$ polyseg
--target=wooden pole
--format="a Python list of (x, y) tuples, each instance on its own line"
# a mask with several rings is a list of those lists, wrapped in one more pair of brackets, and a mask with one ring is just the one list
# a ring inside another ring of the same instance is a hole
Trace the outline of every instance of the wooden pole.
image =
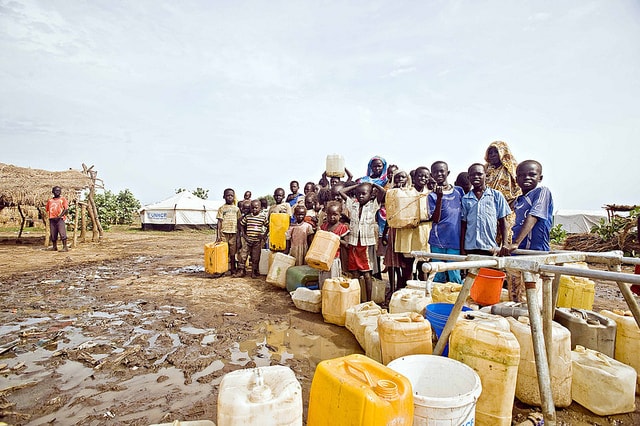
[(80, 204), (81, 213), (80, 214), (81, 225), (80, 238), (81, 242), (85, 243), (86, 241), (86, 210), (86, 203), (82, 202)]
[(77, 234), (79, 218), (78, 217), (80, 213), (79, 205), (79, 201), (76, 197), (75, 204), (75, 211), (74, 224), (73, 237), (72, 246), (73, 248), (77, 247)]
[(18, 240), (21, 236), (23, 231), (26, 218), (23, 212), (22, 212), (20, 204), (18, 204), (17, 207), (19, 213), (21, 217), (21, 224), (20, 229), (18, 235)]
[(45, 228), (45, 239), (44, 246), (48, 248), (50, 241), (50, 226), (48, 216), (46, 209), (41, 208), (43, 207), (38, 207), (38, 211), (39, 211), (43, 221)]

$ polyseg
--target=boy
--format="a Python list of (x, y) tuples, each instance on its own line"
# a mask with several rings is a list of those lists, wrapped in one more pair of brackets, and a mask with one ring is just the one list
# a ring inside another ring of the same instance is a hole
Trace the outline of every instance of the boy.
[(243, 242), (242, 249), (239, 256), (239, 270), (233, 277), (244, 277), (246, 262), (250, 254), (251, 260), (251, 278), (256, 278), (259, 272), (258, 270), (260, 261), (262, 247), (266, 238), (268, 226), (267, 214), (262, 210), (262, 206), (260, 200), (252, 200), (250, 204), (250, 214), (243, 216), (240, 222), (240, 231)]
[(340, 246), (336, 252), (336, 254), (329, 271), (319, 271), (319, 287), (321, 290), (325, 280), (331, 278), (337, 278), (342, 276), (342, 264), (340, 256), (341, 251), (340, 247), (346, 247), (347, 243), (345, 239), (349, 232), (349, 227), (340, 221), (342, 210), (342, 202), (333, 200), (327, 203), (326, 208), (326, 221), (321, 225), (321, 229), (325, 231), (334, 233), (340, 237)]
[[(462, 197), (464, 193), (462, 188), (448, 184), (447, 179), (450, 173), (447, 163), (443, 161), (435, 161), (431, 167), (431, 175), (436, 183), (435, 190), (428, 195), (429, 209), (431, 213), (432, 227), (428, 241), (431, 252), (460, 255)], [(445, 272), (438, 272), (434, 278), (434, 282), (447, 282), (462, 283), (460, 270), (452, 270)]]
[(486, 175), (484, 164), (474, 163), (468, 168), (468, 176), (472, 189), (462, 197), (462, 213), (460, 249), (462, 255), (470, 254), (493, 255), (497, 244), (497, 233), (499, 228), (501, 235), (507, 235), (507, 225), (506, 218), (511, 212), (506, 199), (500, 191), (487, 187), (485, 179)]
[(277, 188), (274, 192), (273, 197), (275, 201), (275, 205), (274, 205), (269, 208), (268, 215), (269, 217), (273, 213), (287, 213), (291, 218), (292, 212), (291, 205), (285, 201), (285, 192), (283, 188)]
[[(364, 182), (357, 185), (345, 188), (338, 192), (344, 201), (350, 217), (350, 231), (347, 236), (348, 248), (348, 270), (356, 272), (363, 277), (366, 295), (366, 301), (370, 301), (372, 292), (372, 273), (376, 259), (375, 252), (378, 236), (378, 225), (376, 221), (376, 214), (384, 200), (386, 192), (383, 187), (376, 183)], [(355, 194), (355, 199), (350, 197), (351, 192)]]
[(48, 199), (46, 206), (46, 211), (48, 215), (50, 227), (50, 235), (53, 245), (50, 250), (57, 251), (57, 241), (59, 235), (63, 245), (62, 251), (68, 252), (66, 228), (65, 224), (66, 216), (65, 216), (68, 211), (68, 202), (66, 198), (61, 196), (61, 187), (55, 185), (52, 189), (53, 198)]
[[(550, 251), (550, 233), (553, 217), (553, 202), (551, 193), (549, 189), (538, 184), (542, 181), (542, 165), (536, 160), (526, 160), (517, 165), (516, 172), (516, 181), (523, 193), (516, 198), (514, 203), (515, 221), (513, 228), (514, 238), (512, 244), (503, 244), (499, 254), (503, 256), (510, 255), (516, 248), (532, 250)], [(510, 274), (509, 279), (510, 295), (513, 301), (523, 301), (524, 290), (522, 281), (519, 275)]]
[(241, 217), (241, 210), (234, 204), (235, 196), (234, 189), (226, 188), (223, 193), (225, 204), (218, 209), (217, 218), (217, 237), (216, 242), (224, 241), (228, 243), (228, 254), (229, 270), (223, 275), (230, 276), (236, 272), (235, 258), (239, 244), (238, 223)]

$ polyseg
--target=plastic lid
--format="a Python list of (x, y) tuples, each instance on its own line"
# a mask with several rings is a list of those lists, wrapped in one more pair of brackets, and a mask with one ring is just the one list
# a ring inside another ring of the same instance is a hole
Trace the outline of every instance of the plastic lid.
[(375, 393), (379, 396), (384, 399), (397, 399), (399, 396), (398, 388), (397, 384), (392, 381), (383, 379), (378, 381), (376, 385), (373, 389)]

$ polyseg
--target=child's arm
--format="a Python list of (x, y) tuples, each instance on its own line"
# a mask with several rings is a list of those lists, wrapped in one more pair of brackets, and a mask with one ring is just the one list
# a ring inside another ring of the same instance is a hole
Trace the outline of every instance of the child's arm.
[(510, 242), (506, 240), (508, 233), (508, 225), (506, 220), (506, 216), (498, 219), (498, 231), (502, 236), (502, 243), (503, 247), (504, 245), (509, 243)]
[(347, 178), (346, 182), (352, 182), (353, 180), (353, 176), (351, 172), (345, 167), (345, 171)]
[(463, 220), (461, 222), (460, 243), (460, 254), (462, 255), (466, 255), (465, 244), (465, 237), (467, 226), (467, 221)]
[(343, 199), (343, 200), (347, 200), (349, 198), (349, 194), (356, 188), (356, 185), (338, 190), (340, 195)]
[(431, 217), (431, 219), (434, 224), (439, 222), (439, 221), (441, 217), (441, 211), (443, 195), (443, 191), (444, 187), (442, 186), (435, 186), (437, 187), (433, 190), (436, 194), (436, 201), (434, 211)]
[(222, 239), (222, 230), (221, 232), (222, 226), (222, 220), (223, 219), (219, 218), (217, 220), (217, 227), (216, 238), (216, 242), (220, 242)]
[(388, 222), (385, 222), (384, 229), (383, 227), (383, 232), (381, 237), (381, 241), (382, 245), (386, 246), (388, 243), (388, 231), (389, 225), (388, 227)]
[(320, 180), (319, 181), (319, 185), (321, 189), (327, 189), (329, 186), (329, 180), (328, 180), (326, 175), (326, 171), (324, 172), (323, 172)]
[(506, 256), (511, 254), (515, 250), (516, 250), (525, 238), (531, 231), (537, 222), (538, 218), (532, 215), (528, 215), (517, 237), (514, 239), (512, 244), (503, 244), (500, 250), (500, 256)]
[(386, 191), (383, 187), (376, 183), (372, 183), (376, 191), (376, 196), (378, 203), (382, 205), (383, 204), (385, 199)]

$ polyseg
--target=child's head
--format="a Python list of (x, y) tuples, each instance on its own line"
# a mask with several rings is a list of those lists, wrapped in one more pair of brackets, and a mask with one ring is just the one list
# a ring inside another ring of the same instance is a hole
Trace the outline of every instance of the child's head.
[(368, 182), (365, 182), (358, 184), (355, 190), (355, 195), (356, 199), (360, 205), (363, 205), (370, 201), (373, 197), (373, 186)]
[(484, 165), (479, 163), (473, 163), (468, 169), (468, 179), (474, 190), (484, 190), (485, 186), (485, 182), (486, 174)]
[(378, 157), (374, 157), (370, 160), (369, 167), (369, 176), (372, 178), (380, 178), (385, 168), (385, 163), (382, 158)]
[(298, 204), (294, 209), (294, 218), (296, 221), (296, 223), (301, 223), (303, 222), (307, 212), (307, 210), (305, 206)]
[(276, 189), (275, 190), (273, 196), (276, 203), (277, 204), (281, 204), (285, 197), (285, 192), (283, 188), (278, 188)]
[(253, 216), (257, 216), (262, 210), (262, 204), (260, 200), (252, 200), (250, 203), (250, 209), (251, 213)]
[(397, 165), (393, 164), (391, 165), (389, 165), (387, 169), (387, 177), (388, 181), (393, 182), (393, 178), (394, 174), (398, 171), (399, 167)]
[(428, 168), (423, 166), (419, 166), (421, 167), (416, 168), (414, 172), (414, 177), (413, 182), (414, 186), (417, 190), (422, 191), (427, 185), (431, 176), (430, 172)]
[(332, 187), (338, 183), (340, 182), (340, 178), (335, 176), (331, 176), (329, 180), (331, 188)]
[(393, 183), (395, 188), (402, 188), (406, 186), (409, 181), (409, 177), (408, 175), (405, 171), (401, 170), (396, 170), (396, 171), (393, 176)]
[(299, 182), (295, 180), (292, 180), (290, 183), (290, 187), (291, 193), (296, 194), (298, 193), (299, 187)]
[(464, 190), (465, 194), (469, 192), (470, 191), (472, 186), (470, 181), (469, 178), (469, 173), (467, 172), (463, 172), (459, 173), (454, 183), (454, 185), (461, 187)]
[(304, 187), (303, 192), (305, 196), (310, 193), (315, 193), (316, 187), (315, 183), (313, 182), (307, 182)]
[(304, 204), (307, 210), (315, 210), (318, 203), (318, 198), (317, 193), (313, 192), (310, 192), (305, 195)]
[(542, 172), (542, 165), (538, 161), (532, 160), (526, 160), (520, 163), (519, 163), (516, 169), (516, 181), (518, 185), (522, 190), (523, 194), (526, 194), (537, 187), (538, 183), (541, 182), (543, 177)]
[(226, 204), (230, 205), (234, 203), (235, 197), (235, 193), (233, 189), (229, 188), (228, 188), (223, 191), (223, 197), (225, 201)]
[(243, 200), (238, 203), (238, 207), (240, 208), (242, 214), (245, 215), (250, 213), (251, 209), (251, 201), (249, 200)]
[(326, 210), (326, 215), (327, 221), (330, 225), (334, 225), (338, 223), (340, 219), (342, 212), (342, 203), (334, 200), (327, 203)]
[(447, 185), (447, 179), (450, 173), (447, 162), (441, 161), (437, 161), (432, 164), (431, 169), (431, 176), (435, 179), (437, 186), (442, 186)]
[(262, 209), (267, 209), (269, 205), (267, 198), (263, 197), (261, 197), (260, 199), (259, 197), (260, 204), (261, 202)]
[(252, 195), (251, 191), (249, 191), (247, 190), (244, 194), (244, 200), (251, 200)]
[(54, 186), (52, 189), (52, 193), (54, 196), (54, 198), (57, 198), (61, 196), (61, 194), (62, 190), (60, 186)]
[(343, 182), (338, 182), (332, 186), (331, 189), (331, 199), (339, 201), (342, 200), (342, 196), (340, 195), (340, 191), (345, 188), (345, 183)]

